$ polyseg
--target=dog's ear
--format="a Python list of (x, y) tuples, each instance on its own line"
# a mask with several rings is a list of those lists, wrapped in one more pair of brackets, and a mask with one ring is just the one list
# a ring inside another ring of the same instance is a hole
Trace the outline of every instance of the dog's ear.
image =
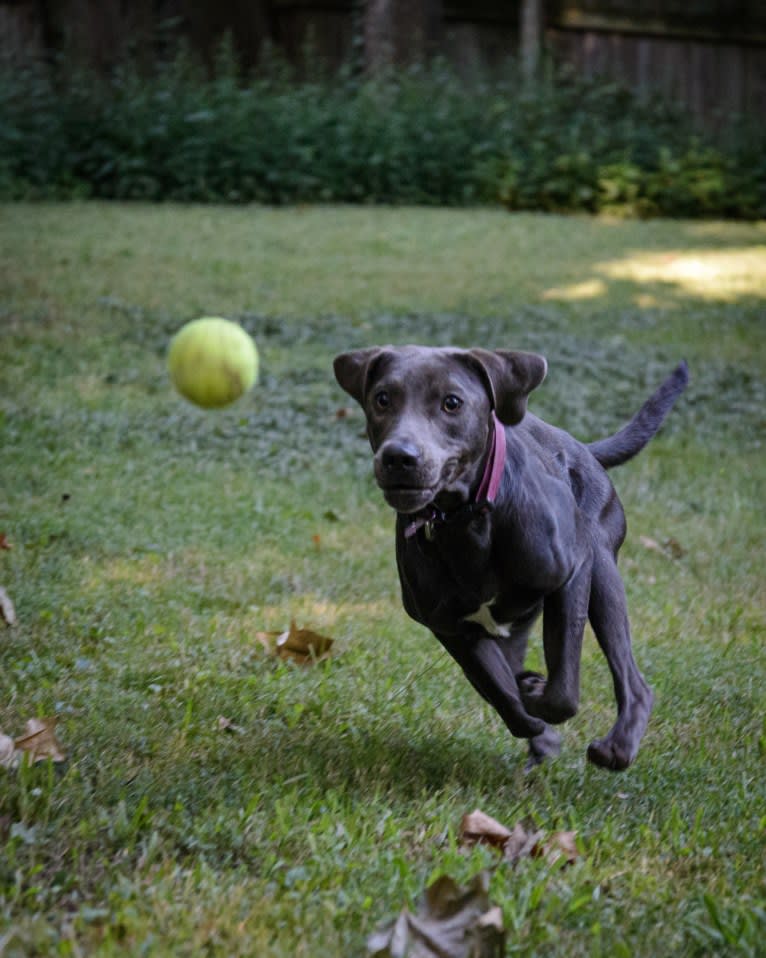
[(335, 376), (340, 386), (356, 400), (359, 404), (364, 405), (365, 393), (370, 371), (373, 364), (385, 351), (378, 346), (365, 349), (344, 353), (336, 357), (333, 364)]
[(494, 409), (500, 421), (507, 425), (514, 425), (521, 421), (526, 411), (528, 394), (543, 382), (547, 372), (547, 363), (544, 357), (537, 354), (505, 350), (492, 351), (480, 349), (469, 350), (467, 355), (479, 370), (485, 381)]

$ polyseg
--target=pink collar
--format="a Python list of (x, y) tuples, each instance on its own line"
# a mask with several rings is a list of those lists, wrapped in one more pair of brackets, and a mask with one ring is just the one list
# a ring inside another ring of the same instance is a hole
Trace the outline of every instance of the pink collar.
[(476, 494), (476, 502), (480, 503), (484, 501), (492, 503), (496, 498), (502, 477), (506, 458), (506, 440), (505, 429), (492, 410), (492, 422), (494, 429), (492, 448), (488, 457), (484, 473)]
[(421, 527), (425, 527), (425, 534), (429, 540), (433, 538), (435, 525), (449, 522), (464, 517), (470, 519), (474, 514), (488, 512), (498, 493), (503, 474), (506, 457), (506, 442), (505, 429), (496, 416), (493, 409), (491, 416), (493, 431), (490, 450), (482, 477), (474, 499), (451, 513), (445, 513), (431, 505), (415, 516), (411, 522), (405, 526), (404, 533), (405, 538), (411, 538)]

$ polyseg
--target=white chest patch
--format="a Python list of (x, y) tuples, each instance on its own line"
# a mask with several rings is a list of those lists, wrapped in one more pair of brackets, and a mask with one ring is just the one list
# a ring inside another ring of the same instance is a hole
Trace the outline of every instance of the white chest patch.
[(502, 637), (506, 638), (510, 636), (511, 623), (503, 624), (496, 622), (491, 613), (490, 608), (494, 603), (494, 599), (480, 605), (478, 610), (464, 617), (463, 621), (475, 622), (481, 626), (487, 634), (497, 637)]

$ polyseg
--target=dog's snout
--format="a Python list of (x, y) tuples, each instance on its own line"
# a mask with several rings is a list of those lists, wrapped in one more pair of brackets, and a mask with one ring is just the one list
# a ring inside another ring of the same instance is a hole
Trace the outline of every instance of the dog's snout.
[(410, 442), (404, 441), (388, 442), (381, 451), (381, 462), (385, 472), (404, 474), (414, 472), (420, 464), (420, 453), (417, 447)]

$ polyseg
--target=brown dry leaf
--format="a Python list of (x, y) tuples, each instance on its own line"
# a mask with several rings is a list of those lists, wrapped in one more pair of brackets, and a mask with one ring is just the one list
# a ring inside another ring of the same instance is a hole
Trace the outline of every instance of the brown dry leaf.
[(513, 865), (523, 858), (531, 857), (535, 854), (534, 850), (543, 839), (543, 831), (529, 832), (518, 822), (514, 828), (509, 839), (503, 847), (503, 857)]
[(11, 550), (12, 546), (7, 537), (6, 532), (0, 532), (0, 550)]
[(0, 615), (7, 624), (9, 626), (13, 626), (16, 621), (16, 616), (14, 606), (10, 598), (2, 587), (0, 587)]
[(655, 552), (667, 558), (671, 558), (676, 560), (682, 558), (685, 554), (685, 550), (677, 540), (671, 537), (665, 540), (662, 544), (656, 540), (647, 536), (641, 535), (638, 540), (647, 550)]
[(299, 629), (293, 620), (289, 630), (284, 632), (256, 632), (256, 639), (269, 654), (275, 655), (283, 659), (288, 659), (304, 664), (310, 664), (320, 661), (328, 656), (334, 640), (308, 629)]
[(510, 830), (478, 809), (471, 813), (464, 815), (459, 828), (459, 840), (466, 845), (481, 842), (492, 845), (500, 850), (504, 859), (514, 865), (523, 858), (543, 857), (551, 864), (563, 856), (568, 863), (573, 863), (579, 856), (576, 841), (577, 832), (573, 831), (558, 831), (547, 837), (542, 830), (529, 831), (519, 822)]
[(641, 535), (639, 538), (640, 543), (648, 550), (664, 555), (664, 551), (658, 541), (648, 536)]
[(15, 747), (27, 754), (30, 763), (35, 763), (49, 758), (55, 762), (63, 762), (67, 758), (62, 747), (55, 734), (55, 728), (58, 720), (55, 716), (49, 718), (32, 718), (27, 721), (25, 733), (15, 740)]
[(459, 842), (466, 844), (484, 843), (502, 848), (511, 837), (511, 831), (493, 818), (477, 809), (463, 816), (459, 829)]
[(0, 733), (0, 767), (9, 768), (13, 766), (17, 757), (15, 742), (10, 736)]
[(543, 857), (552, 864), (563, 856), (568, 864), (572, 864), (581, 856), (576, 843), (577, 831), (560, 831), (554, 833), (546, 840), (536, 845), (532, 851), (532, 855)]
[(448, 876), (442, 876), (427, 888), (414, 913), (405, 908), (396, 919), (377, 930), (368, 938), (367, 947), (369, 958), (502, 958), (505, 950), (505, 940), (501, 909), (491, 905), (488, 894), (489, 873), (485, 871), (475, 877), (469, 886), (461, 888)]

